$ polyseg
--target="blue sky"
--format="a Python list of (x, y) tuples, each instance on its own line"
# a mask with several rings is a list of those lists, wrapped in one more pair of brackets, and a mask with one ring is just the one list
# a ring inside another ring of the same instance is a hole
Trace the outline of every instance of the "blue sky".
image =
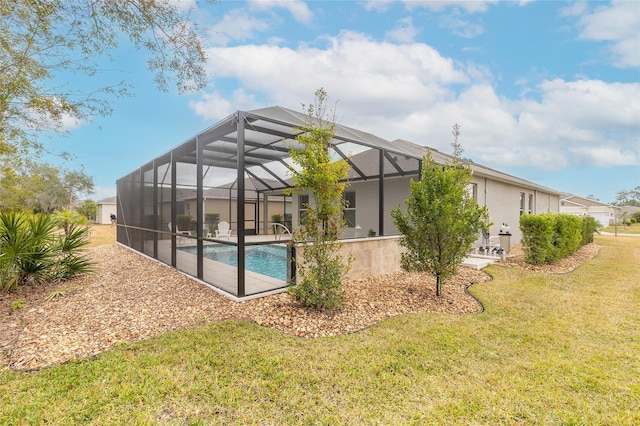
[(604, 202), (614, 201), (617, 192), (640, 185), (640, 1), (591, 2), (529, 1), (263, 1), (221, 1), (212, 5), (197, 5), (189, 1), (181, 2), (205, 30), (210, 82), (203, 92), (184, 94), (158, 92), (145, 65), (145, 55), (124, 44), (114, 55), (113, 71), (101, 74), (101, 85), (124, 80), (133, 85), (135, 96), (111, 100), (114, 114), (88, 122), (70, 123), (68, 138), (54, 137), (42, 142), (73, 153), (86, 172), (94, 177), (96, 188), (93, 200), (115, 195), (116, 180), (236, 111), (278, 105), (301, 111), (301, 104), (312, 102), (315, 90), (323, 86), (335, 103), (339, 122), (390, 140), (401, 138), (451, 154), (452, 125), (460, 124), (463, 155), (477, 162), (557, 190), (584, 196), (592, 195)]

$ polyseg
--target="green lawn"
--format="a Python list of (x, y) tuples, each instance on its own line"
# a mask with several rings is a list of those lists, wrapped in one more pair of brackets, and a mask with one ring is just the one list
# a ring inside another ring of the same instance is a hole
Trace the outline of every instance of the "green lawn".
[(595, 241), (605, 245), (597, 257), (570, 274), (558, 276), (495, 266), (488, 268), (495, 280), (472, 287), (470, 291), (484, 303), (485, 313), (473, 315), (420, 314), (395, 317), (359, 333), (340, 337), (305, 340), (277, 333), (240, 319), (168, 334), (143, 342), (123, 346), (95, 358), (31, 373), (0, 371), (0, 424), (269, 424), (387, 424), (586, 424), (635, 425), (640, 423), (640, 237), (598, 237)]
[[(630, 234), (640, 234), (640, 223), (635, 223), (637, 224), (631, 224), (630, 226), (618, 225), (617, 228), (617, 232), (619, 233)], [(602, 231), (607, 232), (613, 233), (616, 232), (616, 227), (612, 226), (608, 226), (608, 227), (602, 229)]]

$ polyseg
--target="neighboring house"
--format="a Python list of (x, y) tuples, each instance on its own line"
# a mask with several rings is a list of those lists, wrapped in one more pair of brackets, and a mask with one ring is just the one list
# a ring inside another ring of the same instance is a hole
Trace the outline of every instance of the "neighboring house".
[(591, 216), (604, 227), (614, 224), (614, 222), (619, 215), (619, 207), (613, 206), (599, 201), (581, 197), (570, 194), (563, 194), (560, 199), (560, 213), (582, 216)]
[(116, 196), (102, 199), (97, 202), (97, 210), (95, 222), (97, 224), (111, 224), (111, 213), (117, 216), (116, 211)]

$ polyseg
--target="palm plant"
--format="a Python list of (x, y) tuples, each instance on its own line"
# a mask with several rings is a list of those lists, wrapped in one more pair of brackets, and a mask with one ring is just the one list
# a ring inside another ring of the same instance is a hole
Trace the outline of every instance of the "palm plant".
[(60, 237), (57, 242), (58, 256), (56, 271), (54, 275), (58, 279), (65, 280), (81, 274), (93, 272), (93, 265), (87, 256), (81, 252), (82, 247), (89, 243), (89, 235), (88, 228), (75, 225), (71, 225), (65, 235)]
[(47, 224), (45, 219), (37, 217), (31, 218), (20, 212), (1, 212), (0, 217), (0, 253), (2, 257), (2, 274), (3, 279), (2, 288), (11, 289), (28, 282), (38, 282), (45, 278), (45, 272), (51, 260), (50, 254), (47, 250), (48, 236), (55, 227)]
[(0, 290), (11, 290), (22, 284), (38, 283), (55, 280), (64, 280), (92, 270), (91, 263), (87, 257), (81, 253), (81, 247), (88, 243), (88, 228), (71, 225), (67, 228), (67, 232), (61, 235), (57, 230), (58, 226), (57, 220), (53, 216), (43, 214), (29, 215), (19, 212), (0, 212)]

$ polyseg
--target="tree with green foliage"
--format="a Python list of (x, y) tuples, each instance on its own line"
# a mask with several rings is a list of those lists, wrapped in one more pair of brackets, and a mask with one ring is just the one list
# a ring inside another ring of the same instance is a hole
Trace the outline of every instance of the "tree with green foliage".
[(391, 211), (391, 215), (397, 228), (402, 234), (400, 244), (407, 249), (401, 256), (401, 265), (404, 270), (413, 271), (429, 272), (436, 277), (436, 294), (440, 297), (443, 281), (455, 274), (457, 266), (463, 261), (488, 219), (488, 211), (485, 206), (479, 206), (467, 189), (472, 175), (470, 166), (463, 164), (459, 157), (462, 151), (456, 140), (460, 130), (454, 127), (455, 144), (453, 161), (449, 164), (436, 164), (430, 152), (424, 157), (421, 177), (419, 181), (410, 181), (410, 197), (405, 201), (406, 213), (402, 212), (400, 206)]
[[(206, 84), (205, 56), (198, 28), (190, 18), (193, 9), (187, 2), (132, 0), (125, 1), (93, 0), (36, 1), (28, 0), (0, 0), (0, 208), (22, 208), (23, 200), (33, 211), (50, 211), (61, 206), (70, 207), (69, 197), (65, 203), (58, 202), (63, 192), (73, 193), (78, 187), (69, 186), (60, 193), (58, 185), (50, 192), (35, 190), (39, 186), (48, 186), (34, 177), (25, 185), (24, 174), (15, 171), (15, 164), (21, 161), (38, 162), (40, 153), (53, 153), (67, 160), (71, 157), (58, 149), (44, 148), (38, 136), (51, 132), (66, 134), (68, 121), (82, 122), (111, 113), (108, 98), (131, 94), (131, 87), (121, 81), (107, 82), (103, 70), (107, 68), (101, 60), (112, 60), (110, 54), (127, 38), (137, 49), (148, 51), (148, 66), (155, 76), (155, 81), (160, 89), (167, 90), (170, 80), (174, 79), (180, 92), (203, 88)], [(73, 180), (88, 188), (85, 172), (70, 172), (67, 166), (66, 182)], [(55, 179), (63, 174), (50, 164), (40, 164), (47, 175)], [(78, 78), (87, 79), (79, 85)]]
[[(179, 2), (135, 0), (121, 1), (95, 0), (33, 1), (29, 0), (0, 1), (0, 141), (0, 154), (16, 153), (21, 147), (42, 148), (37, 141), (37, 134), (43, 131), (65, 132), (65, 121), (71, 119), (80, 121), (111, 112), (105, 96), (128, 94), (131, 88), (121, 82), (105, 86), (101, 71), (105, 66), (98, 61), (110, 57), (110, 52), (116, 49), (121, 41), (128, 39), (135, 47), (149, 52), (148, 67), (155, 75), (155, 83), (165, 91), (171, 78), (175, 78), (178, 90), (183, 91), (202, 88), (206, 85), (205, 56), (197, 26), (189, 17), (192, 10)], [(85, 76), (97, 86), (84, 91), (74, 88), (71, 81), (79, 75)], [(66, 84), (60, 79), (68, 75)]]
[(630, 190), (626, 190), (620, 191), (616, 194), (616, 200), (611, 204), (618, 206), (633, 206), (640, 207), (640, 186), (636, 186), (636, 187)]
[(93, 179), (82, 171), (62, 171), (58, 168), (48, 164), (32, 161), (28, 159), (11, 158), (6, 164), (11, 171), (0, 180), (0, 208), (48, 213), (65, 208), (71, 208), (81, 196), (89, 194), (93, 189)]
[(290, 154), (293, 161), (299, 168), (292, 178), (294, 186), (288, 193), (307, 193), (311, 196), (309, 204), (300, 207), (306, 211), (305, 221), (293, 231), (293, 240), (302, 250), (302, 261), (297, 263), (297, 274), (296, 285), (290, 288), (290, 293), (294, 299), (308, 307), (332, 309), (340, 305), (344, 297), (342, 281), (350, 265), (351, 259), (344, 260), (340, 252), (341, 245), (337, 242), (343, 225), (342, 214), (344, 206), (343, 193), (347, 184), (348, 164), (345, 160), (334, 160), (331, 155), (331, 146), (335, 125), (333, 119), (327, 121), (325, 117), (327, 113), (327, 95), (323, 88), (315, 92), (315, 103), (306, 107), (307, 121), (304, 128), (298, 130), (297, 142), (302, 145), (302, 149), (290, 148)]
[(55, 213), (52, 215), (54, 222), (59, 227), (63, 229), (65, 234), (68, 235), (74, 226), (86, 225), (87, 218), (81, 214), (79, 212), (67, 209), (65, 209)]
[(87, 219), (91, 219), (96, 217), (97, 213), (97, 203), (90, 199), (85, 199), (80, 205), (76, 207), (76, 211), (82, 215)]

